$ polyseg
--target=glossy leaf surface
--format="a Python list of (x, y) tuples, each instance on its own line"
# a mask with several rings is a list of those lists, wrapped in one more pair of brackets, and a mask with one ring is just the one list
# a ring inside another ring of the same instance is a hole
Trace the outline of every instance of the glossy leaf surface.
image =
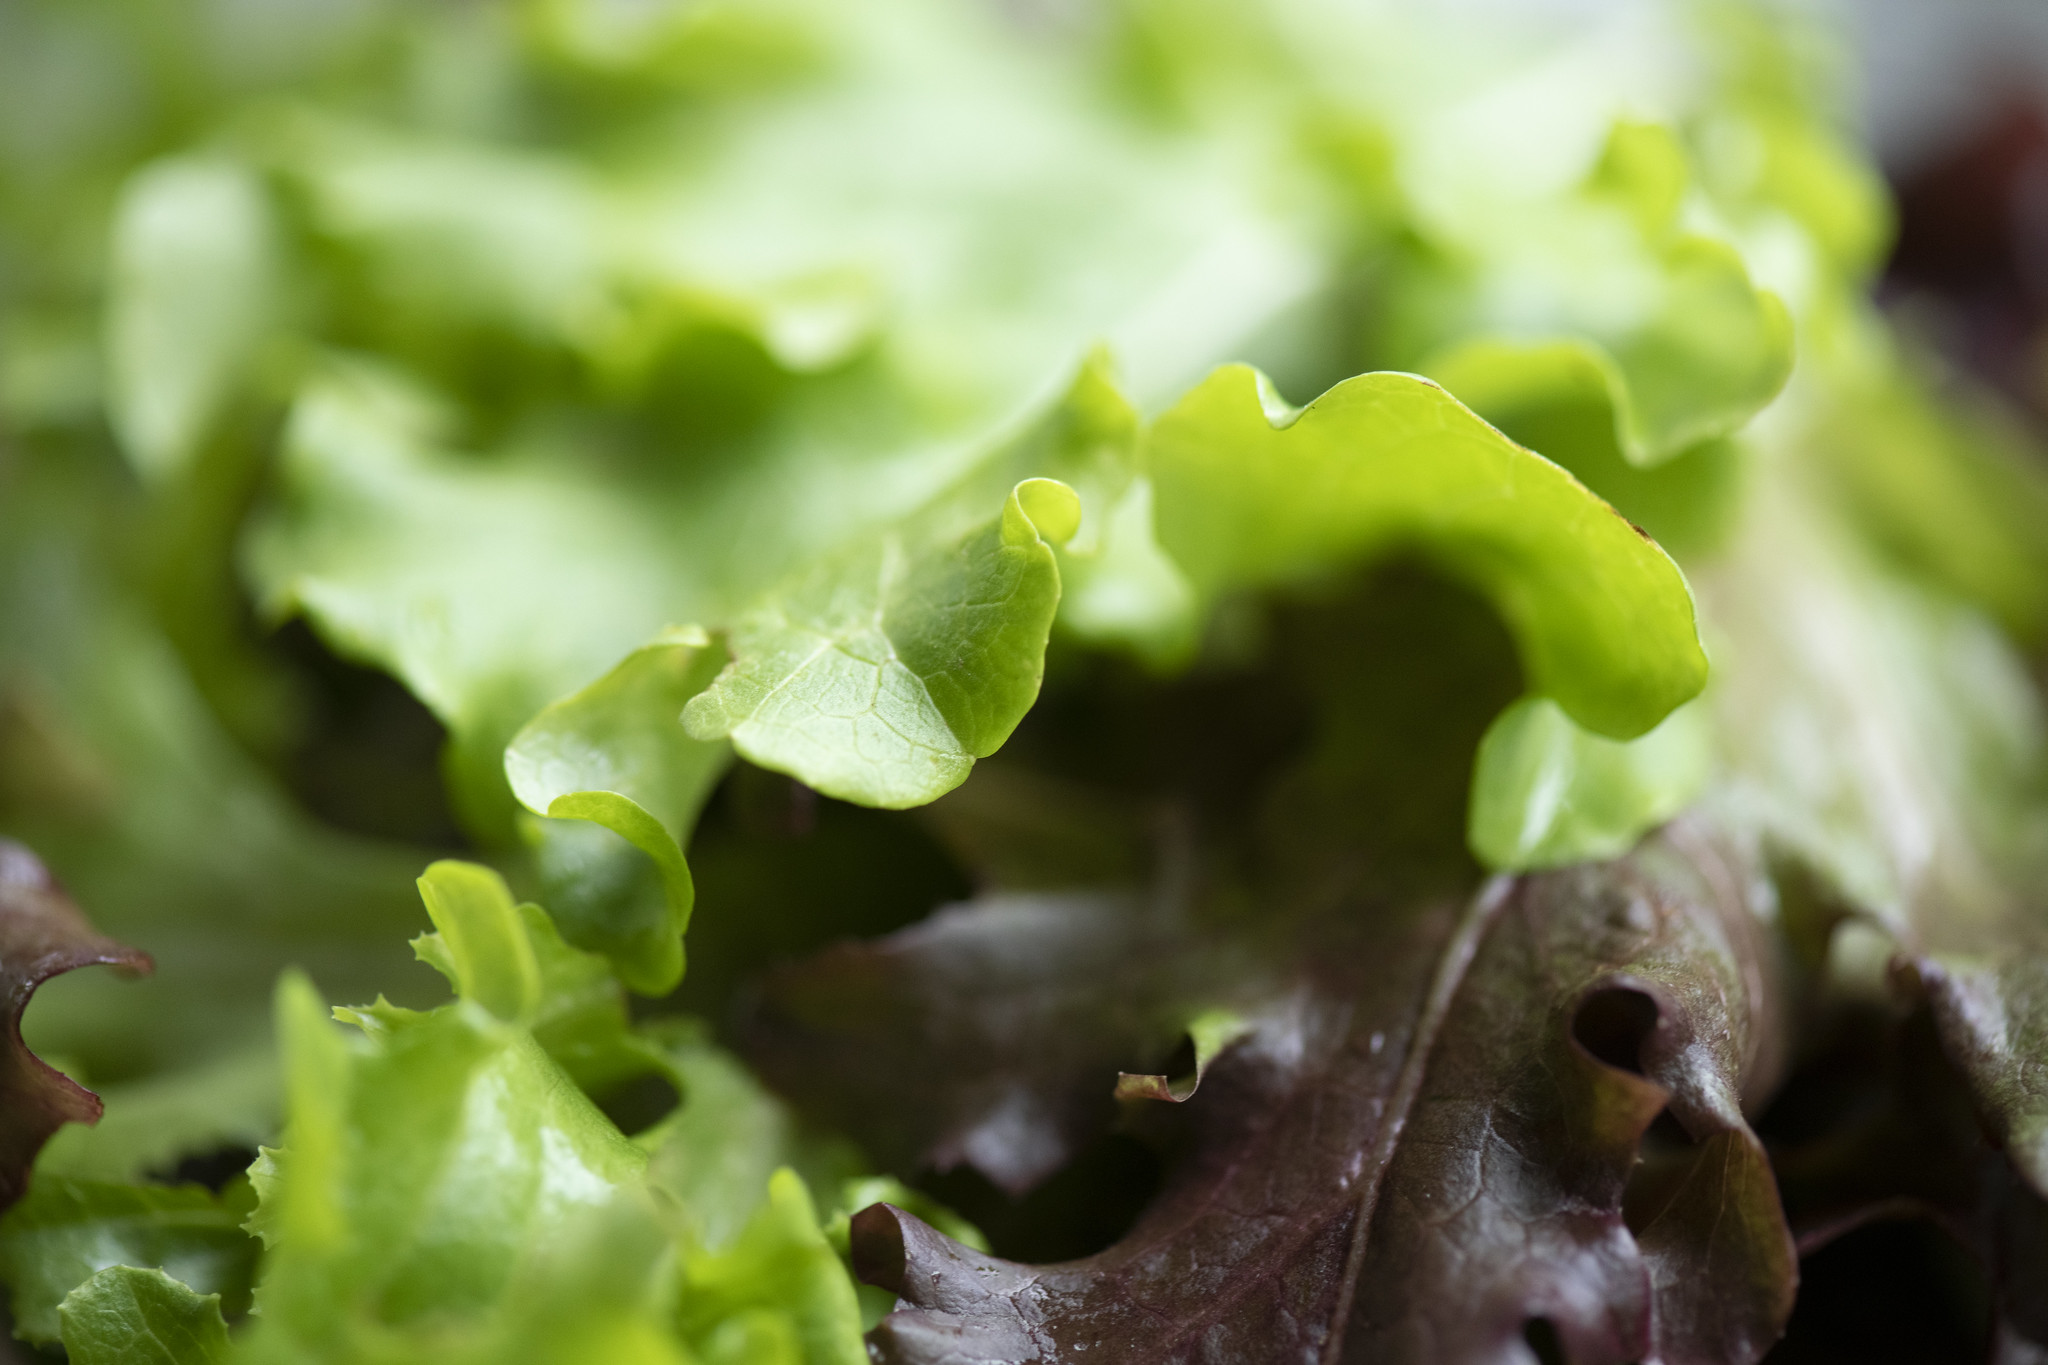
[[(960, 909), (944, 937), (916, 934), (823, 960), (778, 981), (756, 1055), (795, 1093), (867, 1097), (867, 1112), (835, 1111), (868, 1140), (1028, 1188), (1106, 1120), (1116, 1051), (1143, 1058), (1162, 1034), (1142, 1012), (1149, 993), (1111, 987), (1125, 954), (1099, 955), (1100, 923), (1160, 937), (1143, 957), (1168, 993), (1236, 1004), (1249, 1026), (1170, 1117), (1172, 1162), (1159, 1197), (1117, 1245), (1075, 1263), (1033, 1268), (970, 1252), (884, 1204), (855, 1218), (853, 1252), (862, 1274), (903, 1299), (873, 1338), (884, 1360), (1195, 1359), (1205, 1350), (1269, 1360), (1313, 1350), (1341, 1360), (1477, 1359), (1507, 1351), (1541, 1317), (1578, 1360), (1757, 1360), (1790, 1308), (1795, 1263), (1762, 1150), (1742, 1117), (1741, 1100), (1772, 1085), (1777, 998), (1771, 950), (1741, 900), (1738, 855), (1682, 830), (1617, 863), (1491, 885), (1469, 904), (1329, 909), (1280, 928), (1100, 904), (1039, 910), (1037, 935), (1018, 938), (1020, 906)], [(1646, 1128), (1667, 1107), (1695, 1144), (1626, 1221), (1622, 1203)], [(843, 1075), (854, 1055), (896, 1058), (895, 1077)], [(1202, 965), (1212, 952), (1241, 970), (1204, 983)], [(1040, 1040), (1065, 1038), (1089, 1049), (1047, 1052)], [(1313, 958), (1291, 961), (1295, 944), (1315, 943)], [(870, 1001), (902, 1002), (878, 1020)]]
[(1487, 593), (1515, 633), (1533, 686), (1595, 732), (1626, 739), (1645, 732), (1700, 689), (1706, 669), (1684, 580), (1666, 555), (1559, 468), (1506, 441), (1436, 385), (1405, 375), (1369, 375), (1345, 382), (1297, 413), (1279, 406), (1254, 370), (1221, 369), (1162, 418), (1150, 444), (1160, 541), (1208, 599), (1226, 588), (1296, 582), (1342, 563), (1401, 548), (1423, 553)]

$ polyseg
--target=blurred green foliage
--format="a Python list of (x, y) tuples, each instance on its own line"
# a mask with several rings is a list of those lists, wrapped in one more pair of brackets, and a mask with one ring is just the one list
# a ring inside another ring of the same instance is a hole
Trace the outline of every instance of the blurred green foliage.
[[(1609, 857), (1696, 799), (1811, 863), (1846, 901), (1929, 942), (2001, 919), (2047, 851), (2039, 707), (2012, 653), (2048, 633), (2048, 478), (2012, 428), (1939, 395), (1865, 298), (1889, 231), (1881, 184), (1843, 133), (1815, 53), (1761, 9), (1655, 7), (1605, 26), (1475, 25), (1380, 5), (677, 0), (402, 5), (392, 0), (14, 0), (0, 9), (0, 829), (35, 847), (106, 930), (156, 955), (150, 983), (62, 982), (30, 1016), (32, 1040), (108, 1091), (107, 1127), (52, 1143), (37, 1192), (0, 1229), (20, 1331), (98, 1362), (132, 1322), (179, 1323), (178, 1362), (217, 1359), (252, 1272), (180, 1260), (239, 1197), (131, 1184), (193, 1155), (286, 1134), (260, 1173), (264, 1316), (234, 1358), (853, 1362), (859, 1310), (825, 1233), (863, 1162), (805, 1132), (711, 1043), (670, 1021), (634, 1027), (618, 983), (656, 997), (684, 982), (683, 930), (698, 923), (683, 1004), (717, 1010), (763, 961), (914, 918), (996, 867), (1131, 872), (1139, 807), (1166, 796), (1251, 822), (1248, 778), (1287, 771), (1259, 855), (1310, 866), (1341, 812), (1372, 814), (1364, 847), (1503, 870)], [(1415, 658), (1362, 658), (1361, 572), (1409, 557), (1483, 594), (1513, 636), (1519, 663), (1418, 588), (1429, 629), (1392, 633)], [(391, 763), (341, 772), (337, 678), (397, 709), (368, 749), (431, 713), (452, 821)], [(684, 1104), (632, 1141), (584, 1093), (663, 1075)], [(410, 880), (445, 851), (426, 885), (456, 1003), (440, 1005), (400, 945), (423, 922)], [(117, 1274), (69, 1251), (80, 1229), (180, 1279)], [(304, 807), (339, 784), (341, 807), (390, 816), (341, 830)], [(918, 806), (954, 790), (921, 827), (849, 808)], [(367, 1000), (344, 1041), (320, 997)], [(968, 775), (1016, 733), (1012, 766)]]

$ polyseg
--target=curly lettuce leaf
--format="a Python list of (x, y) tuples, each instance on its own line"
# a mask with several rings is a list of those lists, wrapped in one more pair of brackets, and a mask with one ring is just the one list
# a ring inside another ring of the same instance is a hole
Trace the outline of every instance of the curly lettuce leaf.
[(1375, 373), (1344, 382), (1301, 410), (1285, 406), (1256, 371), (1236, 365), (1217, 372), (1160, 419), (1148, 446), (1160, 543), (1186, 573), (1201, 601), (1212, 602), (1225, 591), (1303, 582), (1352, 562), (1402, 549), (1419, 552), (1487, 594), (1517, 638), (1531, 687), (1595, 733), (1626, 739), (1645, 733), (1704, 686), (1706, 666), (1685, 581), (1669, 557), (1560, 468), (1503, 438), (1442, 389), (1414, 376)]
[(41, 1344), (55, 1343), (66, 1333), (63, 1306), (105, 1266), (120, 1265), (162, 1271), (192, 1290), (212, 1296), (238, 1314), (248, 1308), (258, 1248), (241, 1227), (254, 1202), (246, 1181), (219, 1196), (197, 1185), (122, 1184), (66, 1179), (40, 1171), (31, 1192), (0, 1223), (0, 1268), (9, 1283), (15, 1335)]
[[(1733, 433), (1770, 402), (1787, 381), (1793, 358), (1791, 317), (1773, 295), (1755, 290), (1733, 249), (1701, 239), (1674, 251), (1660, 327), (1632, 340), (1619, 360), (1605, 348), (1584, 340), (1514, 341), (1488, 336), (1457, 345), (1427, 360), (1421, 368), (1489, 419), (1504, 427), (1531, 423), (1550, 407), (1588, 403), (1606, 408), (1615, 444), (1629, 464), (1640, 467), (1663, 463), (1702, 443)], [(1727, 396), (1716, 403), (1701, 395), (1700, 365), (1677, 353), (1689, 347), (1730, 351)], [(1562, 446), (1545, 451), (1570, 466), (1577, 451)], [(1735, 334), (1725, 340), (1716, 331)]]
[[(730, 756), (726, 747), (693, 740), (682, 727), (683, 707), (712, 681), (724, 659), (702, 634), (681, 634), (641, 647), (591, 687), (549, 706), (523, 727), (506, 751), (506, 776), (523, 806), (550, 821), (537, 827), (539, 855), (558, 923), (581, 945), (604, 951), (627, 984), (650, 995), (671, 990), (684, 971), (681, 938), (687, 929), (696, 891), (680, 846)], [(567, 831), (562, 823), (572, 819), (607, 830), (653, 861), (662, 882), (665, 913), (655, 924), (620, 924), (620, 916), (573, 894), (582, 877), (547, 873), (567, 862), (579, 873), (585, 860), (618, 859), (624, 850)]]
[[(552, 148), (367, 128), (323, 113), (289, 121), (275, 133), (281, 174), (306, 188), (316, 237), (338, 250), (368, 299), (351, 332), (455, 396), (473, 453), (419, 465), (373, 489), (354, 476), (365, 458), (323, 457), (352, 486), (305, 484), (266, 525), (250, 564), (278, 610), (297, 603), (348, 650), (392, 668), (433, 705), (455, 734), (451, 765), (474, 829), (510, 834), (496, 757), (530, 715), (617, 665), (631, 641), (597, 646), (594, 623), (641, 614), (640, 641), (666, 621), (697, 620), (762, 653), (690, 705), (704, 735), (731, 732), (741, 752), (837, 794), (888, 806), (918, 803), (952, 786), (1022, 713), (1019, 696), (918, 697), (880, 650), (810, 654), (807, 638), (838, 639), (886, 566), (880, 544), (905, 532), (904, 514), (1040, 396), (1090, 334), (1106, 336), (1143, 399), (1170, 393), (1294, 303), (1323, 264), (1301, 237), (1241, 203), (1234, 176), (1199, 137), (1132, 125), (1031, 82), (1066, 58), (1021, 51), (973, 21), (907, 22), (911, 7), (857, 31), (808, 16), (841, 63), (770, 117), (751, 107), (708, 132), (687, 169), (643, 169), (643, 181)], [(1058, 559), (1073, 584), (1061, 617), (1080, 638), (1123, 643), (1166, 666), (1187, 659), (1201, 630), (1199, 595), (1158, 539), (1163, 490), (1133, 453), (1081, 493), (1085, 531)], [(1550, 219), (1594, 223), (1648, 261), (1681, 320), (1719, 317), (1742, 335), (1704, 343), (1771, 369), (1768, 304), (1726, 254), (1677, 235), (1673, 149), (1641, 129), (1623, 131), (1590, 183), (1558, 186)], [(592, 831), (541, 836), (550, 896), (574, 941), (605, 950), (646, 989), (672, 980), (684, 865), (669, 843), (609, 800), (614, 824), (635, 826), (662, 869), (660, 896), (617, 843)], [(1018, 159), (1002, 185), (956, 170), (953, 132), (904, 118), (936, 71), (977, 72), (962, 130), (1003, 131)], [(1662, 351), (1685, 346), (1648, 324), (1607, 338), (1641, 375), (1638, 404), (1664, 444), (1735, 419), (1657, 406), (1711, 398), (1698, 382), (1658, 385)], [(914, 181), (877, 199), (857, 169), (904, 138), (927, 154), (892, 157)], [(1560, 326), (1601, 314), (1600, 289), (1567, 271), (1555, 279)], [(1475, 241), (1472, 279), (1521, 269), (1530, 253), (1507, 239)], [(571, 512), (604, 482), (626, 494), (606, 513), (615, 530), (602, 544)], [(1119, 395), (1092, 424), (1104, 444), (1133, 449), (1142, 435)], [(1304, 164), (1263, 112), (1256, 131), (1283, 177), (1320, 174)], [(614, 479), (577, 484), (568, 430), (596, 446)], [(1021, 465), (1007, 456), (979, 461), (1019, 477), (1068, 477), (1061, 459)], [(793, 213), (759, 187), (771, 171), (780, 196), (799, 192), (811, 211)], [(616, 527), (654, 522), (668, 533), (658, 549)], [(861, 699), (864, 669), (890, 716), (879, 720)], [(916, 250), (940, 230), (972, 249)], [(457, 550), (445, 530), (464, 521), (481, 528)], [(670, 409), (654, 385), (687, 376)], [(1493, 326), (1483, 308), (1463, 315), (1464, 332)], [(317, 392), (302, 404), (301, 466)], [(1071, 198), (1091, 207), (1068, 220), (1050, 211)], [(451, 563), (494, 567), (471, 582)], [(622, 420), (589, 426), (592, 404)], [(1028, 648), (1003, 669), (1026, 678)], [(921, 643), (951, 658), (944, 631)], [(1002, 259), (1001, 283), (973, 263)], [(351, 501), (375, 517), (342, 518)]]
[(4, 1049), (0, 1055), (0, 1179), (0, 1209), (20, 1199), (28, 1183), (30, 1169), (44, 1143), (66, 1122), (91, 1123), (103, 1112), (99, 1098), (39, 1058), (22, 1042), (21, 1016), (37, 988), (52, 977), (88, 965), (112, 965), (131, 977), (151, 971), (151, 957), (97, 933), (40, 861), (23, 845), (0, 837), (0, 964), (0, 1028), (4, 1028)]
[(759, 764), (791, 773), (826, 794), (885, 808), (924, 804), (961, 783), (975, 760), (999, 748), (1036, 696), (1060, 584), (1053, 546), (1070, 538), (1080, 523), (1080, 503), (1071, 489), (1050, 479), (1020, 482), (995, 520), (961, 537), (928, 545), (891, 537), (850, 560), (811, 571), (739, 619), (732, 632), (733, 663), (684, 709), (685, 727), (699, 741), (730, 737), (738, 751)]
[(484, 1311), (497, 1301), (529, 1260), (581, 1212), (601, 1206), (641, 1171), (645, 1159), (563, 1075), (527, 1031), (469, 1000), (422, 1015), (381, 1005), (348, 1012), (361, 1031), (353, 1040), (339, 1033), (304, 978), (287, 978), (279, 990), (279, 1030), (289, 1093), (285, 1145), (257, 1168), (261, 1201), (250, 1224), (271, 1249), (260, 1288), (262, 1312), (250, 1349), (262, 1359), (264, 1342), (344, 1359), (423, 1318)]
[[(1711, 194), (1682, 128), (1612, 115), (1576, 184), (1559, 165), (1594, 128), (1564, 129), (1533, 168), (1499, 166), (1517, 139), (1512, 124), (1568, 109), (1573, 120), (1586, 120), (1593, 109), (1555, 87), (1570, 76), (1561, 68), (1543, 73), (1502, 99), (1424, 134), (1402, 177), (1418, 228), (1438, 252), (1428, 265), (1392, 282), (1395, 317), (1408, 316), (1403, 361), (1444, 383), (1486, 417), (1505, 427), (1529, 422), (1554, 405), (1590, 401), (1603, 411), (1595, 441), (1612, 443), (1629, 466), (1654, 466), (1739, 429), (1777, 397), (1795, 361), (1792, 316), (1785, 302), (1754, 275), (1744, 235)], [(1542, 452), (1573, 468), (1577, 451), (1548, 445)], [(1498, 180), (1487, 182), (1479, 167), (1498, 167)]]
[(220, 1365), (229, 1358), (228, 1332), (217, 1294), (202, 1295), (163, 1271), (116, 1264), (98, 1272), (66, 1298), (61, 1309), (66, 1357), (82, 1365)]
[[(267, 1246), (257, 1297), (260, 1310), (234, 1339), (235, 1360), (574, 1361), (598, 1358), (673, 1365), (710, 1360), (786, 1359), (792, 1365), (840, 1365), (863, 1358), (855, 1290), (794, 1164), (834, 1193), (861, 1168), (844, 1146), (807, 1140), (740, 1067), (676, 1021), (632, 1030), (620, 986), (599, 958), (566, 946), (538, 905), (515, 905), (498, 874), (472, 863), (440, 862), (420, 882), (435, 930), (414, 945), (456, 987), (456, 1001), (422, 1013), (379, 1002), (333, 1013), (353, 1030), (337, 1030), (303, 978), (287, 977), (279, 989), (279, 1024), (289, 1099), (284, 1146), (264, 1154), (251, 1173), (261, 1199), (247, 1225)], [(674, 1114), (630, 1140), (585, 1095), (649, 1073), (667, 1078), (683, 1096)]]
[[(1589, 216), (1575, 231), (1606, 249), (1595, 266), (1562, 252), (1568, 262), (1601, 275), (1601, 283), (1562, 289), (1561, 321), (1582, 321), (1576, 337), (1548, 341), (1514, 336), (1543, 326), (1523, 315), (1501, 333), (1460, 340), (1423, 367), (1482, 414), (1504, 427), (1554, 403), (1591, 393), (1608, 408), (1616, 445), (1630, 465), (1659, 464), (1698, 444), (1734, 433), (1776, 396), (1791, 372), (1794, 357), (1792, 317), (1777, 296), (1754, 283), (1742, 255), (1727, 243), (1684, 229), (1681, 214), (1694, 177), (1685, 148), (1665, 124), (1617, 122), (1578, 202), (1564, 204)], [(1609, 294), (1633, 283), (1642, 296), (1619, 304)], [(1546, 451), (1570, 466), (1574, 451)], [(1524, 277), (1513, 287), (1526, 292), (1532, 283)]]
[[(1201, 142), (1102, 115), (1066, 55), (1019, 45), (990, 18), (903, 4), (851, 25), (825, 7), (792, 7), (800, 25), (835, 59), (774, 99), (731, 106), (682, 159), (631, 149), (600, 167), (577, 147), (368, 126), (329, 108), (281, 119), (257, 141), (308, 203), (315, 273), (346, 282), (320, 326), (447, 394), (470, 427), (452, 441), (338, 426), (324, 379), (304, 393), (286, 451), (281, 507), (262, 518), (248, 565), (274, 611), (303, 610), (340, 648), (400, 675), (452, 729), (455, 778), (475, 830), (500, 839), (510, 833), (495, 760), (519, 726), (678, 620), (734, 629), (766, 593), (836, 552), (856, 557), (1035, 411), (1097, 337), (1108, 337), (1144, 397), (1169, 392), (1299, 298), (1318, 272), (1317, 255)], [(467, 446), (478, 457), (382, 463), (371, 451), (392, 444)], [(960, 102), (945, 121), (924, 115), (935, 89)], [(1057, 471), (1023, 469), (976, 512), (985, 519), (1019, 478)], [(1013, 155), (1003, 175), (986, 174), (991, 141)], [(599, 621), (639, 621), (598, 647)], [(600, 528), (576, 514), (614, 493)], [(649, 531), (621, 538), (622, 517)]]

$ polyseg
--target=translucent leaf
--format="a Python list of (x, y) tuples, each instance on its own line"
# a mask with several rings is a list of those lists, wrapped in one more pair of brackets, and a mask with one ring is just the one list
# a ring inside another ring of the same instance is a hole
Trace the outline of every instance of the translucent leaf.
[(1478, 751), (1468, 829), (1469, 846), (1485, 865), (1498, 871), (1549, 868), (1619, 856), (1651, 829), (1679, 813), (1702, 792), (1711, 771), (1711, 732), (1705, 712), (1695, 707), (1681, 708), (1644, 736), (1621, 742), (1582, 730), (1551, 701), (1531, 698), (1512, 705), (1491, 726)]

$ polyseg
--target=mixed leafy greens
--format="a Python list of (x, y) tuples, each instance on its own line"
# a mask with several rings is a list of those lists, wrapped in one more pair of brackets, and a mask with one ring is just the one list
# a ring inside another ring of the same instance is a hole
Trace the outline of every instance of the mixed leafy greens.
[(18, 0), (0, 9), (0, 957), (11, 1022), (46, 978), (91, 962), (135, 972), (63, 977), (0, 1048), (0, 1267), (24, 1349), (86, 1362), (658, 1362), (679, 1365), (1145, 1361), (1759, 1361), (1795, 1312), (1801, 1258), (1878, 1219), (1925, 1216), (1980, 1259), (1999, 1360), (2047, 1358), (2048, 736), (2034, 659), (2048, 637), (2048, 470), (2010, 421), (1931, 367), (1868, 301), (1889, 232), (1883, 187), (1840, 125), (1825, 43), (1788, 13), (1740, 6), (1619, 6), (1607, 21), (1311, 0), (1074, 5), (973, 0), (552, 0), (417, 7), (375, 0)]

